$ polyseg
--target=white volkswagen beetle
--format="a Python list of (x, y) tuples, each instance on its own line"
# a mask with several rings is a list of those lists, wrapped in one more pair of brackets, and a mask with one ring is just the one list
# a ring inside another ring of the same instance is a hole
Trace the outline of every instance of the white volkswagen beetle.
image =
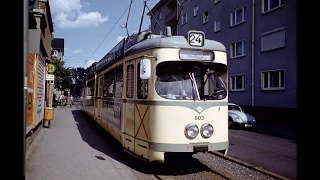
[(252, 127), (253, 124), (257, 122), (256, 121), (255, 118), (251, 115), (247, 113), (244, 112), (239, 105), (232, 103), (228, 103), (228, 117), (229, 115), (228, 122), (228, 126), (229, 128), (233, 127), (237, 125), (237, 126), (248, 127)]

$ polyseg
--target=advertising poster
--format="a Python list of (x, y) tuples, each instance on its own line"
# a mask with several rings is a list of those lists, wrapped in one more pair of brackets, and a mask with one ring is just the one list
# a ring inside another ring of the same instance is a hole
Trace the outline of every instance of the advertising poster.
[(40, 50), (40, 55), (38, 56), (37, 71), (37, 78), (36, 97), (36, 104), (35, 113), (36, 119), (34, 126), (36, 126), (44, 117), (44, 109), (45, 91), (45, 58), (41, 51)]
[(116, 128), (120, 130), (121, 130), (121, 125), (122, 107), (122, 103), (112, 102), (104, 101), (103, 104), (103, 120), (105, 120)]
[(34, 99), (34, 86), (36, 69), (35, 68), (35, 63), (37, 56), (36, 54), (28, 54), (28, 58), (27, 77), (27, 87), (26, 102), (27, 100), (26, 109), (26, 135), (32, 128), (32, 124), (34, 120), (34, 106), (35, 108)]

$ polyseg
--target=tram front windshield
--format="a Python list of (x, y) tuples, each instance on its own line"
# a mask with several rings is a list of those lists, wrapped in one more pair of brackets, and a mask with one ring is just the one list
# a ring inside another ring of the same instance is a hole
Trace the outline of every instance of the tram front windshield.
[(155, 88), (157, 93), (162, 97), (167, 99), (184, 100), (188, 99), (193, 100), (221, 100), (226, 98), (227, 94), (227, 89), (226, 85), (227, 79), (227, 66), (219, 63), (211, 64), (213, 63), (195, 62), (170, 62), (165, 62), (161, 63), (157, 66), (156, 75), (157, 75), (156, 79)]

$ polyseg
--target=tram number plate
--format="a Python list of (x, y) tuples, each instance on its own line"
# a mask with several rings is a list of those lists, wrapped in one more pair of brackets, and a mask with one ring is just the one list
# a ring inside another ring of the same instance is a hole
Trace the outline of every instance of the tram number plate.
[(204, 116), (195, 116), (195, 118), (193, 119), (198, 120), (204, 120)]
[(194, 46), (198, 46), (200, 47), (204, 45), (204, 41), (205, 37), (204, 33), (200, 31), (192, 31), (188, 32), (188, 41), (189, 45)]
[(206, 145), (197, 145), (199, 146), (194, 146), (193, 149), (194, 152), (203, 152), (208, 151), (208, 146)]

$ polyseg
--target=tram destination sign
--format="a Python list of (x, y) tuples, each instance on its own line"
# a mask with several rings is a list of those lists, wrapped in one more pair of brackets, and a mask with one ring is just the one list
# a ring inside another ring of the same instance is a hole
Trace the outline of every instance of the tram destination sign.
[(214, 59), (214, 53), (210, 51), (206, 51), (192, 50), (181, 50), (180, 49), (179, 54), (180, 59), (185, 60), (209, 60), (213, 61)]

